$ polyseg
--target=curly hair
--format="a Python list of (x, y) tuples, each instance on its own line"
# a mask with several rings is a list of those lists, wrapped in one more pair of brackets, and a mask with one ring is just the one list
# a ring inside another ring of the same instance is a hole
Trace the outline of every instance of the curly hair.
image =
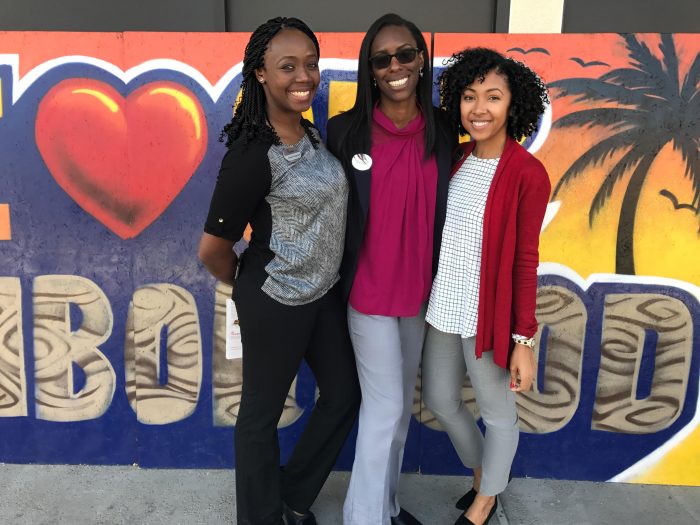
[[(300, 19), (288, 17), (276, 17), (260, 25), (252, 34), (245, 48), (242, 71), (241, 98), (239, 103), (234, 105), (235, 110), (232, 120), (223, 128), (219, 140), (229, 147), (241, 136), (246, 143), (258, 138), (281, 146), (281, 140), (269, 122), (266, 109), (266, 99), (264, 89), (256, 77), (255, 70), (264, 67), (264, 55), (271, 40), (281, 31), (287, 29), (293, 29), (303, 32), (312, 42), (320, 58), (320, 47), (316, 36), (310, 28)], [(311, 132), (313, 125), (302, 118), (302, 124), (314, 147), (318, 147), (318, 140), (315, 134)]]
[(465, 135), (467, 131), (462, 124), (460, 112), (460, 101), (465, 88), (477, 80), (483, 82), (486, 75), (494, 71), (506, 78), (511, 95), (506, 134), (517, 141), (537, 131), (539, 118), (544, 112), (549, 100), (546, 87), (540, 77), (524, 64), (490, 49), (484, 48), (469, 48), (452, 55), (446, 62), (447, 68), (439, 76), (438, 81), (441, 98), (441, 107), (446, 110), (452, 122), (458, 128), (460, 135)]

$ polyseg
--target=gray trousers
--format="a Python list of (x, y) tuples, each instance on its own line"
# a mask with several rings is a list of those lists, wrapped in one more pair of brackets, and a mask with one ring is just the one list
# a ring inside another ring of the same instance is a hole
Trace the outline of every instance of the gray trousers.
[[(514, 394), (510, 389), (510, 372), (493, 363), (493, 352), (484, 352), (479, 360), (475, 355), (475, 337), (464, 339), (457, 334), (447, 334), (429, 325), (423, 353), (422, 373), (424, 402), (447, 432), (454, 447), (464, 465), (469, 468), (482, 467), (482, 476), (479, 493), (488, 496), (497, 495), (505, 489), (519, 438), (518, 418)], [(486, 430), (484, 438), (472, 414), (462, 401), (461, 390), (467, 370), (474, 390), (476, 399)]]
[(425, 331), (425, 304), (419, 315), (414, 317), (392, 317), (362, 314), (348, 306), (348, 322), (355, 355), (362, 397), (359, 415), (359, 428), (350, 483), (343, 510), (343, 525), (389, 525), (391, 517), (399, 514), (398, 488), (404, 448), (411, 415), (417, 375)]

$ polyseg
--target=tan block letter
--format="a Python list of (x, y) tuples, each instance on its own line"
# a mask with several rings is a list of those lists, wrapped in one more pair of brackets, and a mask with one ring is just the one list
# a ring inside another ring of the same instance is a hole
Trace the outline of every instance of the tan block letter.
[[(139, 422), (153, 425), (170, 423), (182, 420), (194, 412), (200, 392), (202, 379), (202, 348), (198, 314), (195, 301), (191, 294), (183, 288), (172, 284), (152, 284), (137, 289), (130, 304), (126, 326), (125, 357), (126, 391), (129, 402)], [(161, 386), (160, 353), (167, 352), (167, 384)], [(165, 328), (167, 332), (166, 348), (161, 348), (161, 332)]]
[(544, 328), (547, 327), (546, 353), (543, 377), (538, 377), (536, 368), (535, 384), (532, 390), (516, 397), (518, 406), (519, 420), (521, 430), (533, 433), (549, 433), (560, 429), (566, 425), (573, 416), (578, 407), (581, 388), (581, 371), (587, 315), (586, 307), (578, 295), (564, 287), (551, 285), (538, 287), (536, 312), (539, 328), (536, 337), (536, 360), (540, 361), (539, 348)]
[[(634, 434), (653, 433), (669, 427), (680, 415), (687, 389), (692, 354), (693, 322), (690, 310), (679, 300), (665, 294), (611, 294), (606, 296), (605, 301), (601, 347), (601, 360), (592, 423), (592, 429)], [(658, 337), (655, 347), (653, 376), (649, 395), (643, 399), (637, 399), (637, 388), (647, 330), (655, 332)]]
[[(63, 422), (87, 420), (100, 417), (109, 408), (115, 389), (115, 373), (109, 361), (98, 348), (110, 336), (113, 325), (113, 317), (110, 303), (101, 289), (93, 282), (82, 277), (66, 275), (38, 276), (34, 281), (33, 292), (34, 314), (34, 345), (36, 388), (36, 418)], [(82, 369), (86, 377), (85, 385), (78, 393), (74, 392), (73, 362)], [(70, 303), (76, 304), (82, 312), (82, 322), (76, 331), (71, 331)]]
[(20, 279), (15, 277), (0, 277), (0, 417), (27, 416), (26, 383), (22, 326), (21, 291)]

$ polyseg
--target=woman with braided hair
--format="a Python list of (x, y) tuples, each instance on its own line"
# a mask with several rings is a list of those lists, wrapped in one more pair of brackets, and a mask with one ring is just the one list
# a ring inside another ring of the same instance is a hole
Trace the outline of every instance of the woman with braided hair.
[[(462, 144), (450, 183), (438, 268), (432, 287), (426, 319), (429, 325), (424, 346), (422, 375), (424, 402), (446, 430), (463, 464), (474, 471), (474, 485), (455, 505), (462, 511), (454, 525), (482, 525), (490, 521), (497, 508), (497, 496), (506, 487), (519, 436), (515, 394), (530, 390), (535, 370), (533, 347), (537, 324), (535, 317), (539, 235), (550, 192), (550, 181), (543, 165), (517, 142), (535, 131), (549, 97), (540, 78), (526, 66), (489, 49), (474, 48), (453, 55), (439, 79), (442, 105), (462, 135), (468, 133), (472, 141)], [(486, 431), (485, 438), (461, 398), (461, 388), (468, 371)]]
[[(343, 249), (348, 189), (342, 166), (323, 146), (317, 130), (301, 116), (310, 106), (319, 82), (319, 44), (314, 34), (300, 19), (275, 17), (254, 30), (244, 53), (242, 95), (233, 117), (222, 133), (228, 147), (221, 166), (199, 248), (199, 257), (213, 276), (232, 286), (240, 324), (243, 352), (243, 386), (235, 434), (237, 525), (280, 525), (284, 514), (288, 524), (316, 524), (310, 508), (325, 481), (356, 418), (360, 397), (353, 353), (348, 335), (345, 311), (337, 284)], [(288, 391), (304, 358), (315, 376), (319, 391), (318, 400), (288, 462), (281, 470), (277, 426)], [(232, 249), (249, 222), (253, 230), (249, 246), (238, 261)]]

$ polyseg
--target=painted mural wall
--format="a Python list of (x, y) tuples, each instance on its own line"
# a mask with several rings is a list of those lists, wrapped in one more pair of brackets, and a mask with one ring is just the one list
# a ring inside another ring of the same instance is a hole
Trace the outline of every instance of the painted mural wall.
[[(247, 34), (61, 33), (0, 33), (0, 462), (35, 463), (135, 464), (147, 467), (233, 467), (233, 438), (241, 386), (241, 359), (225, 360), (224, 324), (227, 287), (215, 282), (196, 261), (196, 249), (224, 147), (217, 139), (239, 91), (242, 54)], [(434, 43), (436, 74), (453, 51), (476, 45), (492, 47), (528, 64), (550, 84), (552, 103), (527, 147), (546, 165), (554, 186), (542, 234), (538, 310), (537, 385), (519, 400), (522, 436), (513, 474), (522, 476), (700, 485), (700, 220), (700, 94), (700, 35), (493, 35), (435, 34)], [(324, 134), (327, 119), (350, 106), (354, 100), (356, 57), (361, 34), (320, 34), (322, 83), (309, 115)], [(445, 434), (421, 401), (419, 379), (404, 468), (429, 473), (458, 473), (464, 471)], [(292, 386), (279, 427), (284, 457), (299, 434), (316, 396), (313, 376), (304, 367)], [(352, 463), (352, 438), (336, 465), (346, 470)], [(467, 377), (463, 397), (476, 412)]]

